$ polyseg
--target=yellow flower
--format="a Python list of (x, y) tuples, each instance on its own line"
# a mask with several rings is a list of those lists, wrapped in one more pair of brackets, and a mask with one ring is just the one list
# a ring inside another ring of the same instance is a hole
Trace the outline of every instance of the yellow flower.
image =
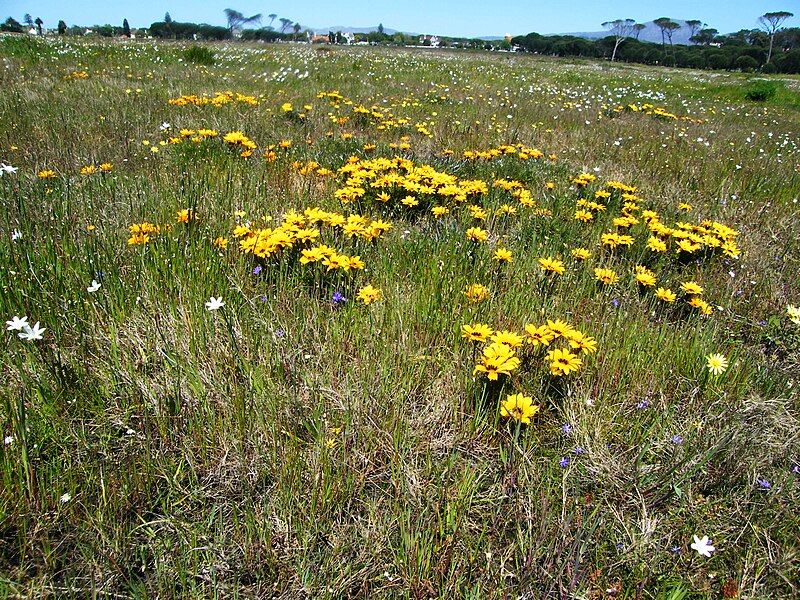
[(593, 215), (590, 211), (583, 209), (576, 210), (574, 218), (577, 220), (584, 222), (588, 222), (594, 219)]
[(569, 324), (559, 319), (554, 321), (550, 320), (547, 321), (547, 327), (553, 334), (555, 339), (560, 337), (569, 338), (575, 331)]
[(494, 343), (498, 343), (506, 345), (511, 348), (517, 348), (521, 346), (523, 341), (523, 337), (514, 332), (505, 330), (495, 332), (490, 339)]
[(513, 419), (525, 424), (530, 424), (531, 418), (538, 412), (539, 407), (533, 404), (532, 397), (520, 394), (508, 395), (506, 400), (502, 403), (500, 408), (501, 416)]
[(582, 333), (582, 332), (575, 330), (568, 336), (566, 336), (569, 341), (570, 345), (573, 349), (579, 349), (586, 354), (591, 354), (597, 351), (597, 343), (595, 339)]
[(360, 289), (357, 295), (357, 298), (366, 305), (368, 305), (374, 302), (382, 300), (382, 290), (378, 288), (375, 288), (370, 284)]
[(545, 346), (550, 344), (557, 336), (546, 324), (538, 327), (532, 324), (525, 325), (525, 331), (527, 335), (527, 341), (535, 347), (540, 345)]
[(701, 295), (704, 293), (704, 289), (700, 285), (693, 281), (681, 283), (680, 289), (685, 293), (689, 295)]
[(727, 358), (721, 354), (712, 354), (707, 355), (707, 367), (710, 373), (716, 376), (720, 375), (728, 368), (729, 364)]
[(637, 283), (645, 287), (653, 287), (656, 282), (656, 277), (654, 273), (645, 267), (638, 265), (635, 270), (635, 276)]
[(800, 325), (800, 308), (792, 305), (788, 305), (786, 309), (788, 315), (790, 320), (794, 323)]
[(602, 268), (595, 268), (594, 272), (596, 279), (606, 285), (610, 285), (618, 281), (618, 276), (612, 269)]
[(43, 170), (38, 172), (38, 177), (41, 179), (51, 179), (56, 177), (56, 175), (55, 171), (51, 170)]
[(674, 292), (667, 288), (659, 287), (655, 293), (658, 298), (664, 302), (671, 303), (675, 301), (677, 296)]
[(555, 273), (561, 276), (565, 271), (564, 263), (560, 260), (546, 257), (544, 258), (539, 258), (538, 262), (542, 270), (548, 273)]
[[(450, 212), (448, 208), (444, 206), (433, 206), (431, 212), (437, 217), (441, 217), (446, 215)], [(387, 198), (388, 201), (388, 194), (386, 194)]]
[(481, 284), (471, 284), (465, 289), (464, 293), (471, 302), (476, 303), (481, 302), (487, 299), (489, 295), (489, 291), (486, 287)]
[(194, 212), (190, 209), (183, 209), (176, 212), (176, 221), (180, 223), (187, 223), (195, 218)]
[(100, 170), (105, 173), (112, 171), (114, 166), (112, 163), (107, 162), (100, 164)]
[(494, 331), (487, 325), (480, 323), (476, 323), (474, 324), (468, 324), (462, 325), (461, 332), (462, 330), (462, 338), (476, 342), (483, 342), (487, 341)]
[(511, 251), (505, 248), (497, 248), (493, 256), (493, 260), (496, 260), (500, 262), (511, 262), (513, 255)]
[(485, 242), (488, 238), (488, 233), (487, 231), (477, 227), (473, 227), (466, 230), (466, 237), (471, 241), (476, 243), (480, 243)]
[(493, 343), (485, 348), (479, 364), (474, 367), (473, 374), (480, 373), (485, 373), (488, 379), (495, 382), (501, 374), (510, 375), (511, 372), (519, 367), (520, 361), (515, 355), (515, 351), (504, 344)]
[(80, 173), (83, 175), (90, 175), (94, 174), (97, 170), (97, 166), (91, 164), (85, 166), (80, 169)]
[(221, 249), (225, 249), (227, 247), (228, 243), (228, 239), (220, 236), (215, 239), (213, 243), (217, 247)]
[(712, 314), (713, 310), (710, 304), (697, 296), (693, 296), (689, 301), (688, 304), (694, 308), (699, 309), (700, 313), (707, 316)]
[(583, 248), (576, 248), (571, 251), (571, 255), (577, 260), (586, 260), (591, 256), (591, 252), (587, 249)]
[(578, 357), (568, 350), (555, 349), (547, 353), (546, 358), (550, 363), (550, 370), (553, 375), (558, 376), (567, 375), (571, 372), (579, 370), (582, 365), (582, 361)]

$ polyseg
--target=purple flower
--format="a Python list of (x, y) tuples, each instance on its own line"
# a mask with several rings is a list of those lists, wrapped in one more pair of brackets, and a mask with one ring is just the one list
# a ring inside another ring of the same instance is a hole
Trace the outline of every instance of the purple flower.
[(678, 546), (672, 546), (670, 550), (673, 554), (679, 554), (682, 552), (682, 548)]
[(760, 487), (764, 489), (769, 489), (771, 488), (771, 484), (768, 480), (760, 478), (757, 478), (757, 482), (759, 486)]
[(335, 291), (332, 296), (331, 300), (334, 305), (338, 305), (346, 302), (347, 298), (339, 291)]
[(559, 462), (559, 466), (562, 468), (566, 468), (569, 464), (571, 460), (567, 457), (562, 457)]
[(791, 473), (796, 475), (800, 475), (800, 465), (796, 464), (794, 464), (791, 469)]
[(260, 297), (259, 295), (259, 299), (262, 303), (266, 303), (268, 300), (268, 299), (265, 295), (261, 295)]
[(615, 298), (611, 300), (611, 304), (615, 309), (619, 307), (620, 303), (618, 299), (616, 298)]
[(676, 434), (671, 437), (671, 441), (672, 443), (677, 445), (681, 444), (684, 440), (682, 436)]
[(585, 449), (584, 449), (581, 447), (576, 447), (573, 449), (573, 453), (577, 455), (581, 455), (585, 453)]
[(257, 276), (258, 275), (262, 272), (262, 266), (260, 265), (256, 265), (253, 269), (252, 273)]
[(275, 337), (280, 339), (285, 337), (286, 333), (282, 328), (277, 328), (274, 332)]
[(636, 408), (640, 410), (641, 410), (645, 409), (649, 407), (649, 401), (647, 400), (641, 400), (641, 401), (637, 403)]
[(564, 423), (561, 428), (563, 432), (565, 435), (569, 435), (573, 430), (573, 426), (568, 423)]

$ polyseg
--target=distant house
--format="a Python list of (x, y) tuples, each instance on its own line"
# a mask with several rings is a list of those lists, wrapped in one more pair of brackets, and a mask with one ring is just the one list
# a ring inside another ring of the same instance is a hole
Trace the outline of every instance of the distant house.
[(310, 42), (313, 44), (325, 43), (329, 43), (329, 35), (319, 35), (313, 32), (311, 34)]
[(343, 37), (348, 45), (350, 45), (354, 44), (355, 40), (355, 35), (351, 32), (343, 32)]
[(37, 35), (37, 31), (36, 28), (32, 27), (28, 30), (28, 34), (33, 35)]
[(421, 35), (419, 39), (419, 44), (425, 46), (435, 47), (439, 47), (441, 42), (439, 37), (434, 35), (429, 36), (427, 35)]

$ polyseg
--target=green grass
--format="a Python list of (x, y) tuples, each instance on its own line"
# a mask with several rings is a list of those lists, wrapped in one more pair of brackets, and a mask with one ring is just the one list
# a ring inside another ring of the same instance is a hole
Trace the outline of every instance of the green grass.
[[(788, 319), (786, 305), (798, 305), (800, 148), (796, 82), (789, 80), (764, 104), (745, 100), (746, 76), (523, 56), (360, 48), (321, 51), (301, 45), (209, 45), (215, 64), (186, 61), (186, 44), (30, 39), (1, 37), (0, 162), (19, 168), (0, 177), (0, 317), (27, 316), (47, 329), (42, 340), (28, 342), (7, 331), (0, 355), (0, 429), (8, 440), (0, 449), (0, 597), (339, 597), (598, 598), (614, 587), (619, 598), (766, 598), (797, 596), (798, 542), (798, 382), (800, 327)], [(468, 199), (490, 212), (484, 223), (452, 201), (446, 218), (399, 205), (405, 191), (383, 206), (369, 187), (365, 197), (344, 207), (334, 196), (346, 177), (297, 173), (309, 160), (335, 172), (353, 156), (368, 159), (398, 155), (455, 177), (486, 181), (489, 192)], [(394, 227), (371, 242), (322, 227), (322, 241), (365, 262), (365, 270), (336, 274), (299, 263), (297, 248), (263, 261), (241, 251), (234, 226), (276, 227), (286, 213), (312, 207), (390, 221)], [(589, 225), (573, 219), (578, 198), (590, 198), (611, 179), (637, 187), (639, 210), (654, 209), (665, 225), (713, 219), (738, 230), (739, 259), (712, 250), (692, 257), (652, 254), (643, 220), (631, 227), (632, 247), (608, 251), (599, 242), (623, 206), (617, 192)], [(478, 322), (516, 331), (551, 318), (567, 321), (599, 343), (577, 374), (553, 378), (541, 351), (525, 350), (523, 367), (494, 384), (472, 372), (481, 351), (459, 337), (462, 324)], [(673, 291), (690, 279), (701, 284), (714, 313), (706, 318), (684, 304), (667, 305), (636, 285), (632, 272), (645, 264)], [(531, 396), (540, 409), (528, 427), (501, 418), (499, 403), (516, 390)], [(168, 99), (227, 91), (254, 96), (258, 105), (175, 106)], [(540, 159), (469, 160), (463, 152), (483, 150), (519, 143), (543, 151)], [(163, 228), (147, 245), (128, 246), (129, 226), (146, 220)], [(518, 180), (543, 211), (523, 207), (493, 181)], [(218, 130), (219, 138), (161, 145), (183, 128)], [(240, 130), (259, 146), (245, 159), (220, 138)], [(562, 257), (567, 271), (554, 279), (541, 274), (540, 257)], [(616, 109), (633, 103), (661, 106), (678, 120)], [(706, 355), (724, 353), (731, 366), (719, 377), (707, 373)], [(694, 535), (711, 537), (717, 550), (707, 559), (689, 548)], [(352, 112), (356, 104), (392, 113), (390, 126)], [(462, 292), (473, 282), (489, 287), (489, 300), (471, 305)], [(382, 290), (383, 299), (365, 307), (355, 297), (367, 282)], [(597, 284), (593, 268), (611, 266), (621, 277), (612, 287)], [(476, 224), (489, 231), (488, 243), (474, 245), (463, 232)], [(500, 266), (491, 256), (500, 245), (513, 251), (513, 262)], [(569, 251), (582, 245), (594, 254), (585, 264), (572, 259)], [(571, 181), (585, 171), (599, 178), (582, 190)], [(109, 162), (110, 172), (81, 175), (81, 167)], [(178, 224), (175, 211), (192, 208), (198, 219)], [(284, 139), (293, 143), (269, 161), (264, 154)], [(203, 306), (213, 295), (226, 303), (214, 313)], [(513, 217), (494, 214), (506, 202), (518, 208)], [(340, 307), (330, 301), (336, 290), (348, 298)], [(348, 102), (316, 96), (334, 90)]]

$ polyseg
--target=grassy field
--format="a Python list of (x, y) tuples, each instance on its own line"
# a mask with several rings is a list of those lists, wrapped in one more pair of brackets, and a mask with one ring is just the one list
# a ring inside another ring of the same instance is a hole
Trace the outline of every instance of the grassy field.
[[(497, 54), (301, 46), (208, 45), (214, 59), (180, 44), (44, 41), (0, 38), (0, 317), (8, 321), (0, 351), (0, 597), (227, 598), (797, 598), (800, 545), (800, 313), (800, 78), (751, 82), (750, 76)], [(772, 91), (759, 103), (747, 92), (766, 85)]]

